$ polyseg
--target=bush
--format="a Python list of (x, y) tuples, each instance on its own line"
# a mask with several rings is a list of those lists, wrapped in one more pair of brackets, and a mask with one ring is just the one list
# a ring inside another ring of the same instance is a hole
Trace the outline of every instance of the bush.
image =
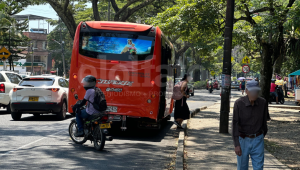
[(194, 88), (197, 89), (202, 88), (206, 88), (207, 82), (208, 81), (198, 81), (194, 83)]

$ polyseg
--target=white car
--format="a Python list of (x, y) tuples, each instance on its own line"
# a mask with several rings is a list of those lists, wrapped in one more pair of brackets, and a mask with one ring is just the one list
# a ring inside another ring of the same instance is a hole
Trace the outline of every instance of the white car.
[(41, 113), (45, 114), (46, 113), (52, 113), (56, 114), (59, 119), (62, 120), (66, 118), (67, 109), (68, 83), (64, 78), (56, 76), (31, 76), (25, 78), (12, 90), (10, 94), (11, 98), (10, 106), (11, 110), (11, 115), (14, 120), (18, 120), (21, 118), (22, 114), (27, 113), (32, 114), (35, 116), (40, 116)]
[(7, 111), (10, 112), (10, 98), (9, 94), (12, 89), (19, 84), (19, 82), (23, 79), (19, 75), (13, 72), (7, 71), (0, 71), (0, 107), (8, 108), (7, 109)]

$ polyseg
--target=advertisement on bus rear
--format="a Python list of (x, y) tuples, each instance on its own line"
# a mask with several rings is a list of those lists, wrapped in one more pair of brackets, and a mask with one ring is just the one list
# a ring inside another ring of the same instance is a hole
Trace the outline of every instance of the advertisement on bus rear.
[(113, 37), (93, 36), (83, 36), (82, 39), (82, 49), (89, 51), (97, 52), (101, 53), (118, 54), (129, 54), (134, 55), (145, 54), (149, 54), (151, 53), (152, 41), (145, 40), (139, 39), (132, 39), (117, 37)]

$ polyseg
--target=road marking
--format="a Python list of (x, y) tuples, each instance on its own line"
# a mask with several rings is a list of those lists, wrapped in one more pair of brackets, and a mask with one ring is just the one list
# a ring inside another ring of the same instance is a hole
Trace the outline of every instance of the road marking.
[(30, 143), (24, 145), (16, 149), (12, 150), (0, 155), (0, 157), (4, 156), (17, 151), (21, 149), (31, 145), (42, 140), (58, 134), (65, 131), (66, 130), (62, 130), (60, 131), (55, 133), (51, 135), (49, 135), (45, 137), (39, 139)]

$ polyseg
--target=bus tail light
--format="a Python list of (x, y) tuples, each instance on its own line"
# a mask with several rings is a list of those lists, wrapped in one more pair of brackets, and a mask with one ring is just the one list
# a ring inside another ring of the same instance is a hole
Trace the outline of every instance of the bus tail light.
[(82, 27), (85, 29), (87, 26), (85, 22), (83, 24), (82, 22)]
[(0, 93), (5, 93), (5, 84), (0, 84)]
[(112, 63), (119, 63), (119, 61), (113, 60), (109, 61)]
[(153, 85), (156, 83), (152, 80), (151, 83)]
[(71, 92), (74, 93), (75, 91), (74, 87), (73, 89), (72, 87)]
[(151, 99), (148, 99), (147, 102), (150, 103), (151, 103)]
[(73, 74), (73, 78), (76, 79), (77, 79), (77, 74)]
[(155, 98), (155, 94), (152, 94), (151, 97), (154, 98)]

